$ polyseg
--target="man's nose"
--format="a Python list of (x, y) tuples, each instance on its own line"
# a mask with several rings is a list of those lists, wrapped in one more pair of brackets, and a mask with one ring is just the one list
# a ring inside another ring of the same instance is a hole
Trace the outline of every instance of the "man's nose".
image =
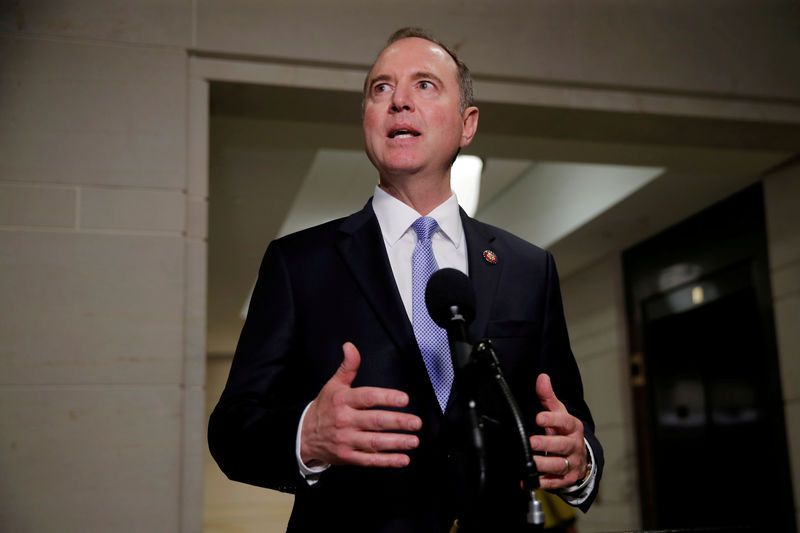
[(412, 95), (410, 93), (410, 89), (405, 87), (401, 87), (397, 86), (393, 92), (392, 97), (392, 111), (396, 112), (405, 111), (413, 111), (414, 107)]

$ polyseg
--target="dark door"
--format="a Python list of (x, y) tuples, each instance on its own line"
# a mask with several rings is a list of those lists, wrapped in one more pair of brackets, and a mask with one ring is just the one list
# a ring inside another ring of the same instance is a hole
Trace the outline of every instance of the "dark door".
[(625, 253), (624, 257), (631, 329), (631, 343), (637, 356), (638, 386), (634, 392), (642, 485), (644, 524), (647, 528), (678, 528), (752, 526), (760, 530), (794, 531), (794, 518), (766, 264), (766, 248), (760, 187), (741, 194)]

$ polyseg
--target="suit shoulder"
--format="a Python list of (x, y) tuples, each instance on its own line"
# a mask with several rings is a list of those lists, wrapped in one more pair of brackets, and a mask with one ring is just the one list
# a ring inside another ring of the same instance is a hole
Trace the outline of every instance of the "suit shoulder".
[(285, 250), (304, 249), (310, 247), (317, 247), (324, 243), (333, 241), (333, 236), (339, 232), (339, 229), (347, 217), (343, 217), (300, 230), (278, 238), (270, 244)]
[(369, 201), (363, 209), (348, 216), (339, 218), (310, 227), (273, 240), (267, 249), (279, 250), (284, 256), (295, 256), (304, 258), (308, 261), (326, 257), (338, 244), (341, 240), (371, 224), (378, 226)]
[(262, 257), (259, 271), (263, 274), (276, 269), (280, 270), (287, 269), (294, 272), (299, 265), (315, 264), (328, 260), (336, 247), (338, 229), (344, 219), (336, 219), (274, 239), (268, 245)]

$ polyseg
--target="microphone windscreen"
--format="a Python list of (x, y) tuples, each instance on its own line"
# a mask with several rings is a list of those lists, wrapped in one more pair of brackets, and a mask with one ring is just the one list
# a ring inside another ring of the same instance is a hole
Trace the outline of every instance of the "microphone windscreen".
[(470, 324), (475, 316), (476, 298), (474, 290), (468, 277), (460, 271), (452, 268), (444, 268), (433, 273), (427, 283), (425, 295), (426, 306), (431, 317), (438, 326), (446, 329), (450, 327), (453, 314), (451, 310), (451, 306), (458, 306), (458, 312), (463, 316), (465, 324)]

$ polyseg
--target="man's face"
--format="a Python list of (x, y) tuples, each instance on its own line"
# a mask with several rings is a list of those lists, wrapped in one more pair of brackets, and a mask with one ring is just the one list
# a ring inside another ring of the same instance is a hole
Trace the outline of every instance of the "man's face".
[(413, 37), (397, 41), (383, 51), (369, 74), (363, 120), (365, 143), (367, 155), (382, 177), (397, 177), (415, 174), (442, 176), (447, 173), (458, 148), (468, 145), (477, 127), (477, 108), (472, 107), (460, 112), (460, 98), (456, 64), (446, 51), (430, 41)]

